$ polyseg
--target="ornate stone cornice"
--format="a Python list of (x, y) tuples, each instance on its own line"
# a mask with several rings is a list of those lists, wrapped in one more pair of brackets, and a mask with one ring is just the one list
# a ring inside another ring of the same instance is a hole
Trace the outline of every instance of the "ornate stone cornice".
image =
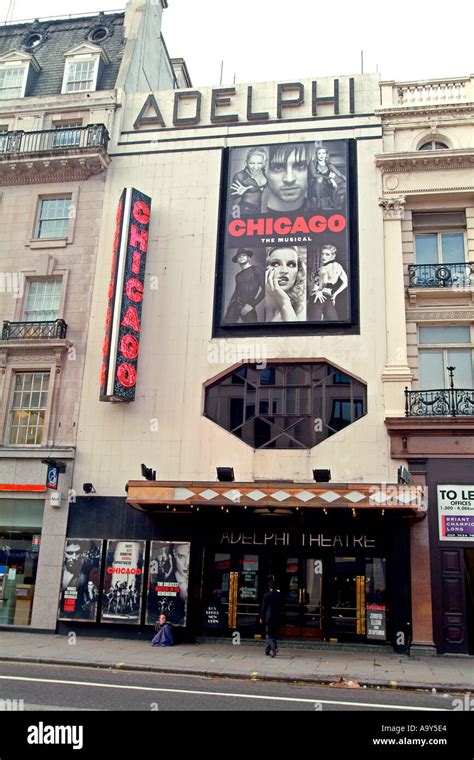
[(406, 320), (415, 322), (426, 321), (455, 320), (460, 320), (464, 321), (469, 320), (474, 320), (474, 310), (470, 309), (459, 311), (442, 310), (432, 311), (427, 311), (423, 309), (419, 309), (415, 310), (406, 310)]
[(379, 108), (374, 110), (375, 115), (380, 117), (383, 121), (388, 120), (391, 122), (395, 120), (400, 121), (405, 121), (414, 116), (432, 117), (433, 115), (458, 117), (461, 113), (474, 115), (474, 102), (455, 103), (439, 104), (418, 104), (413, 106), (401, 105), (389, 108)]
[(380, 167), (383, 173), (444, 170), (442, 171), (461, 169), (474, 169), (474, 148), (465, 149), (425, 151), (410, 151), (393, 153), (379, 154), (375, 156), (376, 167)]
[(396, 197), (389, 198), (383, 197), (379, 197), (378, 205), (382, 207), (385, 220), (396, 219), (402, 219), (404, 216), (404, 207), (406, 203), (405, 197), (399, 195)]

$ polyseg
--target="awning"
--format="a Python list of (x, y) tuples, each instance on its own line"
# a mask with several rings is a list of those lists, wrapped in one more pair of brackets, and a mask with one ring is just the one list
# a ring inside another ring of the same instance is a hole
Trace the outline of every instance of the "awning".
[(226, 483), (219, 482), (171, 481), (129, 481), (127, 487), (128, 494), (127, 503), (138, 509), (145, 511), (156, 511), (156, 507), (164, 506), (172, 509), (186, 507), (215, 507), (229, 509), (242, 508), (282, 508), (303, 510), (313, 508), (332, 510), (346, 509), (361, 510), (388, 510), (412, 515), (425, 516), (427, 508), (427, 500), (424, 487), (419, 485), (373, 484), (326, 484), (283, 482), (278, 481)]

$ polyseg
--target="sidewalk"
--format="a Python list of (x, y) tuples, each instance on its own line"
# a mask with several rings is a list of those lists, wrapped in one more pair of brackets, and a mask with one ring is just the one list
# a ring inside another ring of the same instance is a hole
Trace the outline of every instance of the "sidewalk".
[(326, 683), (337, 681), (342, 675), (346, 681), (356, 681), (362, 686), (387, 688), (448, 690), (457, 692), (474, 691), (474, 657), (430, 656), (409, 656), (383, 652), (379, 653), (358, 651), (303, 649), (286, 648), (283, 642), (276, 658), (265, 657), (264, 644), (235, 646), (225, 643), (182, 644), (172, 648), (151, 648), (149, 641), (112, 638), (77, 637), (73, 645), (66, 636), (36, 633), (10, 632), (2, 630), (0, 634), (0, 661), (60, 664), (209, 676), (293, 682)]

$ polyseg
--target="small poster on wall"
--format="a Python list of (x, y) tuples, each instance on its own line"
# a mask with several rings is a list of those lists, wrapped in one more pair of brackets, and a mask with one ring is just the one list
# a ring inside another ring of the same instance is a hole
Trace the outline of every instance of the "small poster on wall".
[(190, 543), (180, 542), (152, 541), (151, 545), (147, 601), (147, 609), (146, 624), (155, 624), (161, 614), (166, 614), (168, 620), (172, 625), (185, 627), (186, 623), (188, 591)]
[(106, 563), (101, 608), (101, 622), (110, 623), (117, 623), (140, 624), (140, 619), (145, 541), (109, 540), (107, 544)]
[(67, 538), (64, 551), (63, 572), (61, 587), (58, 619), (91, 622), (96, 622), (100, 575), (100, 571), (103, 541), (99, 539), (79, 539)]

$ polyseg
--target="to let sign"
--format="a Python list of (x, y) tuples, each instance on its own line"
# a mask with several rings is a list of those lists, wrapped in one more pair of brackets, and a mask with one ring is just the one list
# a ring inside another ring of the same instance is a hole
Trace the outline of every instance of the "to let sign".
[(116, 225), (113, 248), (111, 275), (108, 293), (108, 305), (106, 319), (101, 380), (100, 401), (134, 401), (135, 394), (141, 325), (141, 316), (150, 216), (151, 198), (133, 188), (125, 188), (120, 198), (116, 219)]

